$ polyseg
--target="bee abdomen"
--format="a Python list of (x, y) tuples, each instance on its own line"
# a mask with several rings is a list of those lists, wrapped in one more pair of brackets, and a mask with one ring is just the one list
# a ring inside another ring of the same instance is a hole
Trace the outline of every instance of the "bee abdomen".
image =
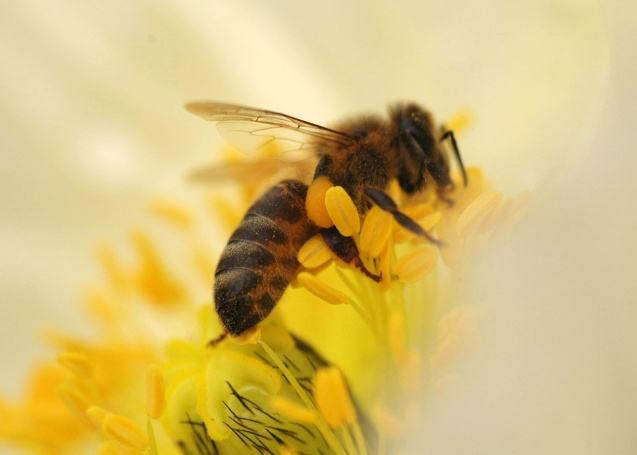
[(216, 269), (214, 294), (216, 310), (227, 331), (232, 334), (239, 334), (255, 325), (266, 317), (273, 308), (300, 267), (296, 257), (299, 247), (317, 230), (306, 217), (304, 205), (307, 186), (300, 182), (289, 180), (275, 185), (253, 204), (231, 237), (228, 244), (224, 250)]

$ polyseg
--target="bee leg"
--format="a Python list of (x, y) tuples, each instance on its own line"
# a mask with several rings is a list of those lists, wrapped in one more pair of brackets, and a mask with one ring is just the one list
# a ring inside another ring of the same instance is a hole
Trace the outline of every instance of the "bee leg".
[(357, 246), (352, 238), (341, 235), (335, 227), (330, 227), (332, 228), (321, 229), (321, 235), (327, 246), (343, 261), (359, 269), (364, 274), (376, 282), (380, 282), (383, 276), (379, 274), (374, 274), (366, 268), (361, 259), (359, 253)]
[(369, 199), (380, 208), (392, 214), (395, 220), (402, 226), (417, 235), (424, 238), (433, 243), (439, 246), (443, 246), (443, 242), (433, 237), (413, 219), (399, 210), (395, 202), (384, 191), (374, 188), (366, 188), (365, 192)]
[(446, 130), (443, 125), (442, 131), (443, 131), (442, 135), (440, 139), (441, 142), (445, 140), (450, 139), (450, 140), (454, 154), (460, 168), (462, 175), (464, 188), (468, 185), (468, 180), (466, 172), (460, 153), (455, 136), (453, 131), (449, 130)]

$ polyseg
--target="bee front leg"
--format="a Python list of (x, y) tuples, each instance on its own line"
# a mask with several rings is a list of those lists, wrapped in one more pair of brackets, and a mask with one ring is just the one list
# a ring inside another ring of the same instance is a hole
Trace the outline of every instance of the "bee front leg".
[(321, 235), (326, 244), (336, 255), (340, 259), (346, 263), (359, 269), (364, 274), (376, 282), (380, 282), (382, 278), (382, 275), (373, 273), (366, 268), (361, 259), (357, 246), (352, 238), (343, 236), (335, 227), (321, 229)]
[(384, 191), (374, 188), (366, 188), (365, 193), (371, 201), (383, 210), (389, 212), (400, 225), (417, 235), (424, 238), (433, 243), (439, 246), (443, 246), (443, 242), (433, 237), (413, 219), (399, 210), (395, 202)]

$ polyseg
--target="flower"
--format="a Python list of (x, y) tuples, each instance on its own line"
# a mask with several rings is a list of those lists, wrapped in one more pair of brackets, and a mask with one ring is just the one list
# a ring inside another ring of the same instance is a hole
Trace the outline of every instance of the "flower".
[[(249, 334), (212, 343), (222, 330), (209, 302), (197, 302), (200, 286), (210, 286), (213, 260), (202, 240), (193, 212), (173, 201), (155, 200), (150, 207), (154, 215), (170, 225), (185, 241), (190, 267), (176, 267), (145, 231), (136, 230), (130, 235), (137, 259), (127, 265), (106, 245), (97, 252), (106, 280), (87, 295), (86, 305), (98, 324), (98, 338), (90, 340), (52, 332), (47, 338), (58, 350), (57, 360), (35, 373), (33, 396), (45, 397), (55, 411), (42, 418), (38, 400), (2, 407), (2, 419), (14, 422), (2, 435), (5, 440), (38, 450), (65, 453), (99, 444), (103, 453), (247, 453), (252, 450), (268, 453), (392, 453), (416, 429), (423, 396), (451, 383), (444, 366), (462, 346), (480, 308), (457, 306), (447, 292), (466, 245), (492, 232), (498, 221), (512, 216), (513, 202), (490, 190), (479, 169), (469, 168), (469, 187), (456, 184), (451, 205), (430, 190), (411, 198), (404, 196), (395, 182), (389, 188), (394, 199), (421, 227), (440, 236), (445, 246), (438, 248), (417, 238), (376, 206), (361, 220), (348, 194), (340, 187), (327, 187), (323, 193), (327, 214), (338, 229), (357, 241), (365, 269), (382, 278), (378, 284), (356, 269), (340, 262), (318, 236), (309, 239), (297, 254), (302, 268), (273, 314)], [(214, 195), (207, 198), (216, 220), (226, 221), (231, 229), (240, 219), (240, 214), (268, 180), (250, 181), (242, 186), (243, 208), (233, 208)], [(321, 200), (313, 199), (309, 206), (310, 213)], [(263, 159), (277, 153), (269, 149)]]

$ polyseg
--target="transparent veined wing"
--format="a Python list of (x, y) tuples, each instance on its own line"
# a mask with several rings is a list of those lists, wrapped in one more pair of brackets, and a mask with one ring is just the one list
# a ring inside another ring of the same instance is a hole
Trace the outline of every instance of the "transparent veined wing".
[(221, 183), (232, 181), (251, 186), (257, 182), (280, 180), (290, 178), (303, 181), (310, 181), (317, 162), (316, 158), (310, 156), (304, 159), (282, 162), (279, 157), (264, 156), (254, 159), (234, 160), (215, 163), (197, 168), (189, 175), (189, 179), (196, 183)]
[(314, 149), (317, 142), (342, 146), (353, 143), (354, 139), (347, 134), (281, 113), (239, 105), (215, 102), (191, 102), (185, 105), (187, 110), (207, 120), (216, 122), (217, 128), (221, 135), (232, 145), (243, 152), (251, 153), (262, 151), (270, 145), (276, 144), (276, 149), (284, 155), (283, 159), (292, 160), (296, 159), (288, 155), (291, 152), (306, 152)]

